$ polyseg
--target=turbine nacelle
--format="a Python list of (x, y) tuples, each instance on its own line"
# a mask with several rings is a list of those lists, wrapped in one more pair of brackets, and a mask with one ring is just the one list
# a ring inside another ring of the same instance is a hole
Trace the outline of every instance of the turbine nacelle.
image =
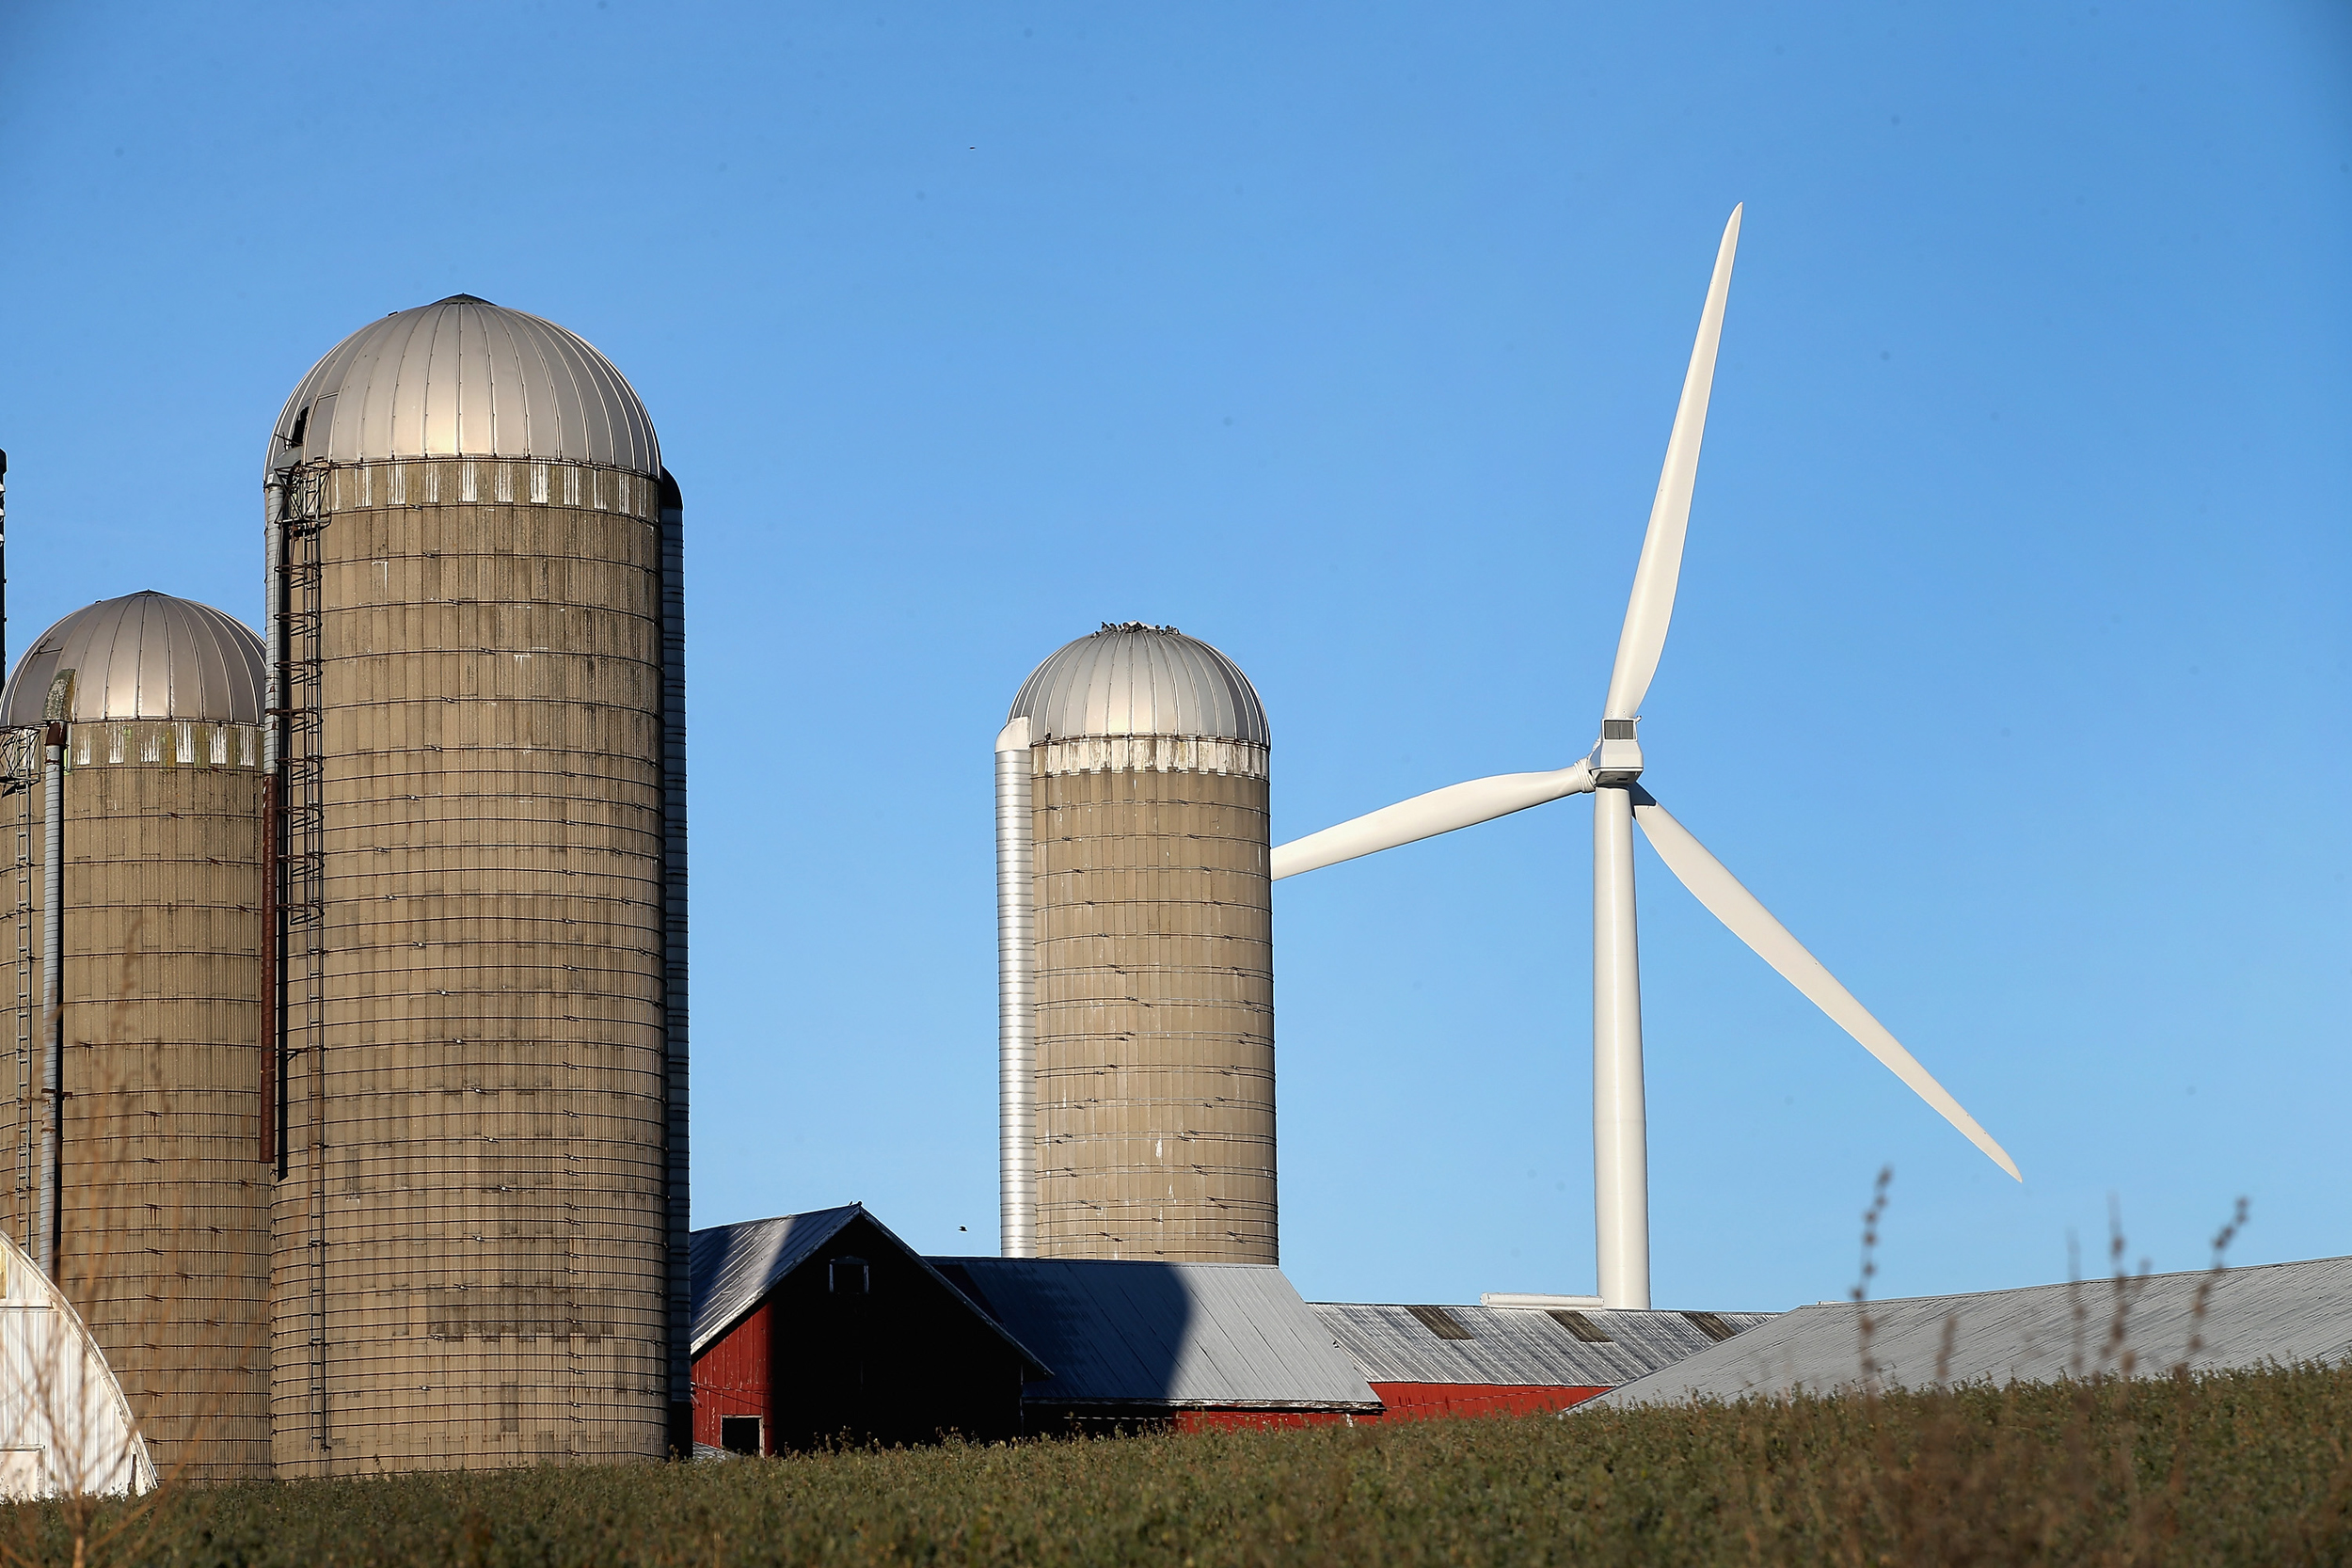
[(1629, 784), (1639, 777), (1645, 766), (1636, 733), (1636, 719), (1607, 719), (1602, 721), (1602, 736), (1588, 759), (1597, 785), (1614, 785)]

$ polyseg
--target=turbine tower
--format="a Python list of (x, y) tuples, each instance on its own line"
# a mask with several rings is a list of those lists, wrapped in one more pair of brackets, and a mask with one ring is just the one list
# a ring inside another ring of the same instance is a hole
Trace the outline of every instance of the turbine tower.
[(1632, 832), (1637, 823), (1668, 867), (1707, 909), (2010, 1176), (2022, 1180), (2009, 1155), (1953, 1098), (1639, 782), (1645, 766), (1636, 734), (1642, 704), (1659, 663), (1673, 610), (1727, 292), (1740, 225), (1740, 209), (1735, 207), (1722, 239), (1656, 495), (1604, 703), (1599, 741), (1589, 755), (1562, 769), (1480, 779), (1431, 792), (1280, 846), (1272, 852), (1271, 876), (1277, 880), (1581, 793), (1594, 794), (1594, 1120), (1598, 1292), (1608, 1308), (1650, 1307), (1645, 1119)]

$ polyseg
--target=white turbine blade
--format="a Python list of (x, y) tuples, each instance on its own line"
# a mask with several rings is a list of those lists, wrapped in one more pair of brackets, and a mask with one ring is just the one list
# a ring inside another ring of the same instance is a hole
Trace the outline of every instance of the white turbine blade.
[(1637, 785), (1631, 791), (1636, 819), (1659, 855), (1703, 906), (2010, 1176), (2023, 1181), (2017, 1166), (2007, 1153), (1957, 1101), (1827, 970), (1685, 828)]
[(1605, 719), (1635, 719), (1659, 663), (1673, 611), (1727, 292), (1743, 209), (1736, 206), (1724, 232), (1654, 501), (1613, 666), (1604, 710)]
[(1554, 771), (1493, 776), (1438, 789), (1384, 808), (1274, 848), (1271, 854), (1272, 879), (1279, 879), (1488, 820), (1594, 788), (1590, 762), (1581, 760), (1568, 768)]

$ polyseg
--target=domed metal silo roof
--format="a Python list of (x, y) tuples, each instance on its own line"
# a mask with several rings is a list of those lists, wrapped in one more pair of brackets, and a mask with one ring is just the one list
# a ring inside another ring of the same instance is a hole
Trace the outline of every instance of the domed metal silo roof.
[(91, 604), (64, 617), (32, 644), (0, 695), (0, 721), (12, 728), (41, 723), (54, 677), (60, 669), (76, 672), (70, 721), (181, 720), (250, 724), (261, 722), (264, 685), (264, 651), (260, 637), (231, 616), (200, 603), (149, 591)]
[(285, 404), (270, 443), (267, 467), (324, 458), (344, 463), (437, 457), (568, 460), (658, 476), (662, 468), (654, 427), (639, 397), (613, 365), (582, 339), (552, 322), (461, 294), (387, 316), (352, 333), (311, 368)]
[(1262, 701), (1243, 671), (1216, 647), (1169, 627), (1128, 622), (1071, 641), (1039, 665), (1020, 689), (1008, 717), (1031, 720), (1033, 741), (1070, 736), (1165, 736), (1231, 739), (1270, 746), (1270, 731)]

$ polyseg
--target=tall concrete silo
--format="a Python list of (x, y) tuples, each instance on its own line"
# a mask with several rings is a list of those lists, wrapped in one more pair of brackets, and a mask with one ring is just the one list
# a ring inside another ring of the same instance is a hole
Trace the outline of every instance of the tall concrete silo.
[(1171, 628), (1126, 623), (1072, 641), (1042, 662), (1021, 688), (997, 744), (1003, 1223), (1006, 1255), (1278, 1262), (1268, 813), (1269, 731), (1263, 705), (1246, 675), (1217, 649)]
[(278, 1089), (274, 1408), (279, 1474), (289, 1476), (654, 1458), (691, 1436), (688, 1349), (682, 506), (642, 402), (608, 359), (556, 324), (461, 295), (382, 318), (347, 337), (299, 383), (278, 421), (267, 462), (273, 756)]
[(15, 1049), (0, 1138), (12, 1156), (8, 1231), (59, 1281), (112, 1365), (164, 1474), (209, 1480), (268, 1474), (268, 1168), (261, 1157), (265, 1101), (261, 1004), (264, 899), (262, 643), (247, 627), (211, 607), (150, 592), (95, 603), (62, 619), (33, 643), (0, 697), (7, 763), (0, 828), (11, 851), (16, 983), (3, 1027)]

